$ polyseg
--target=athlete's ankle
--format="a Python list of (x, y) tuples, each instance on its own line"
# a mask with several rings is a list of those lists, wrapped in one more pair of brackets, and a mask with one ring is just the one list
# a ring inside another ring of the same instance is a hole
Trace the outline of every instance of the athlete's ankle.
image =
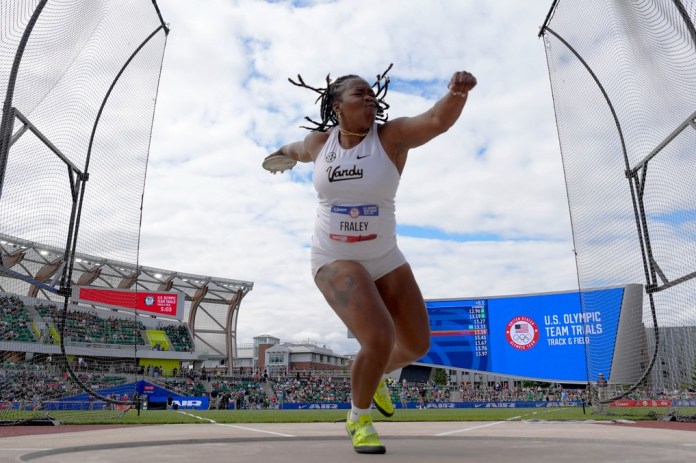
[(370, 414), (370, 408), (366, 408), (364, 409), (356, 407), (352, 402), (351, 404), (351, 410), (348, 419), (352, 421), (358, 422), (361, 416)]

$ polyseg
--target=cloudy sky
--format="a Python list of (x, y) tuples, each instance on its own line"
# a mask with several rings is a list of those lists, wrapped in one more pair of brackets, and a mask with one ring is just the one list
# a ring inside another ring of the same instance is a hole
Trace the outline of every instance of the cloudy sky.
[(562, 166), (543, 42), (537, 35), (552, 1), (419, 0), (257, 1), (208, 0), (196, 2), (157, 0), (163, 16), (171, 28), (166, 49), (156, 109), (144, 201), (140, 261), (142, 265), (255, 282), (241, 305), (238, 322), (238, 341), (243, 344), (264, 333), (289, 341), (314, 341), (346, 354), (358, 348), (313, 284), (309, 264), (309, 249), (315, 211), (315, 194), (311, 182), (311, 165), (299, 165), (291, 172), (272, 176), (260, 167), (264, 157), (279, 146), (305, 137), (303, 117), (319, 118), (314, 93), (288, 83), (300, 73), (308, 84), (321, 87), (327, 75), (359, 74), (371, 82), (393, 62), (388, 98), (390, 118), (420, 114), (446, 92), (446, 85), (453, 72), (467, 69), (479, 80), (458, 123), (445, 134), (410, 153), (397, 198), (398, 242), (411, 264), (426, 299), (488, 296), (570, 290), (578, 288)]

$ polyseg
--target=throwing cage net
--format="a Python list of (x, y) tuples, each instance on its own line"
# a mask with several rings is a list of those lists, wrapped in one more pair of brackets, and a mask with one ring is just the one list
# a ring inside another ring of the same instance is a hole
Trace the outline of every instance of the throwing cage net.
[[(696, 129), (696, 3), (692, 0), (590, 0), (579, 2), (556, 0), (540, 33), (545, 43), (570, 211), (580, 291), (601, 286), (640, 284), (643, 288), (642, 324), (620, 342), (632, 352), (627, 365), (612, 365), (612, 371), (600, 371), (592, 360), (597, 354), (615, 346), (587, 344), (587, 371), (594, 404), (608, 411), (621, 404), (644, 406), (657, 413), (679, 414), (685, 405), (694, 406), (696, 383)], [(581, 300), (583, 311), (594, 312), (596, 301)], [(615, 374), (615, 368), (638, 372), (632, 375)]]
[(0, 384), (0, 421), (12, 422), (53, 417), (54, 413), (77, 408), (68, 398), (88, 397), (88, 409), (117, 415), (138, 403), (136, 393), (122, 389), (108, 394), (97, 392), (131, 382), (138, 373), (134, 354), (143, 344), (146, 327), (138, 316), (108, 311), (98, 304), (78, 306), (72, 294), (76, 287), (98, 284), (124, 290), (136, 287), (138, 273), (126, 269), (137, 268), (142, 200), (155, 103), (168, 31), (154, 0), (15, 0), (2, 3), (0, 19), (0, 94), (3, 98), (0, 132)]

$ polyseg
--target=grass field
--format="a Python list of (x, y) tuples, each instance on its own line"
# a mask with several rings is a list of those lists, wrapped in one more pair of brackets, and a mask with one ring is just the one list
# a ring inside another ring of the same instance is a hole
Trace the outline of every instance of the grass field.
[[(50, 417), (65, 424), (158, 424), (215, 423), (291, 423), (334, 422), (345, 418), (347, 410), (162, 410), (142, 410), (138, 416), (137, 410), (130, 410), (122, 416), (117, 412), (109, 411), (78, 412), (72, 411), (66, 412), (54, 411), (50, 412)], [(474, 409), (455, 409), (397, 410), (392, 418), (383, 418), (376, 410), (372, 413), (374, 421), (493, 421), (516, 420), (577, 421), (586, 420), (652, 420), (669, 412), (667, 409), (614, 409), (611, 414), (594, 413), (588, 408), (584, 414), (581, 407), (558, 408)], [(696, 413), (696, 409), (680, 409), (680, 415), (692, 415)]]

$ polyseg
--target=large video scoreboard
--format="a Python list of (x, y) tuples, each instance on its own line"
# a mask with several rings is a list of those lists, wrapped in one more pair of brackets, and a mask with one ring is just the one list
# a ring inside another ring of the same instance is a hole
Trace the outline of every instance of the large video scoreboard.
[(502, 375), (563, 382), (583, 382), (588, 380), (587, 357), (590, 345), (602, 347), (591, 349), (593, 376), (602, 371), (607, 377), (611, 369), (624, 292), (624, 288), (610, 288), (582, 292), (582, 298), (593, 301), (591, 310), (581, 308), (581, 296), (579, 291), (491, 298), (427, 300), (426, 303), (430, 318), (431, 334), (431, 350), (418, 363), (457, 368)]

